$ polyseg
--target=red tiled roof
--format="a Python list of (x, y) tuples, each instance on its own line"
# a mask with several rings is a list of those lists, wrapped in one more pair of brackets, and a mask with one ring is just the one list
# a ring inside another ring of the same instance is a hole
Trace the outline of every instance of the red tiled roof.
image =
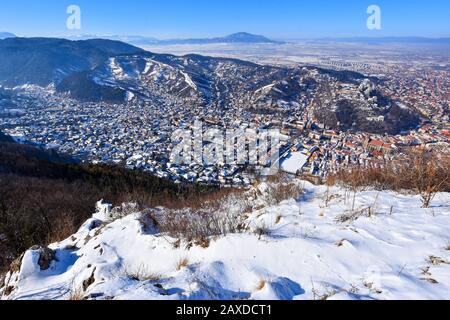
[(384, 143), (383, 141), (377, 140), (372, 140), (369, 144), (370, 146), (379, 147), (387, 149), (391, 149), (392, 148), (390, 144)]

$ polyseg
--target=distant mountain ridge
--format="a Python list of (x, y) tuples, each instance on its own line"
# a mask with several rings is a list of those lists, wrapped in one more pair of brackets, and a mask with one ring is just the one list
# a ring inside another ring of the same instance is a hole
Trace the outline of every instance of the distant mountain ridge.
[(12, 33), (6, 32), (0, 32), (0, 40), (8, 38), (12, 38), (16, 37), (16, 35)]
[(0, 41), (0, 85), (13, 86), (28, 84), (33, 84), (42, 86), (46, 86), (52, 83), (57, 83), (73, 73), (90, 70), (103, 63), (110, 57), (122, 54), (131, 54), (144, 51), (141, 49), (122, 42), (100, 39), (96, 39), (81, 41), (72, 41), (64, 39), (48, 38), (8, 38)]
[[(70, 40), (84, 40), (100, 38), (129, 43), (136, 46), (155, 45), (196, 45), (219, 44), (282, 44), (287, 43), (284, 41), (276, 41), (261, 35), (256, 35), (245, 32), (239, 32), (224, 37), (176, 39), (159, 39), (152, 37), (132, 35), (124, 36), (117, 35), (107, 36), (91, 35), (87, 34), (74, 37), (69, 37)], [(341, 37), (303, 38), (288, 40), (286, 42), (291, 42), (302, 41), (324, 43), (345, 43), (386, 44), (431, 44), (450, 45), (450, 37), (444, 37), (436, 38), (412, 36), (406, 37), (397, 37), (392, 36), (388, 37)]]
[(357, 43), (378, 44), (397, 43), (420, 44), (450, 44), (450, 37), (435, 38), (419, 37), (357, 37), (337, 38), (333, 38), (328, 38), (313, 39), (312, 41), (317, 42), (342, 42)]
[[(287, 42), (273, 40), (261, 35), (256, 35), (245, 32), (240, 32), (222, 37), (204, 38), (172, 39), (167, 39), (163, 40), (152, 37), (129, 35), (131, 36), (121, 36), (117, 35), (109, 36), (87, 35), (81, 35), (77, 37), (71, 37), (70, 40), (83, 40), (99, 38), (125, 42), (136, 46), (155, 45), (196, 45), (219, 44), (283, 44)], [(402, 44), (433, 44), (450, 45), (450, 37), (433, 38), (412, 36), (408, 37), (392, 37), (344, 37), (340, 38), (334, 37), (295, 39), (291, 40), (294, 42), (299, 41), (334, 43), (345, 43), (386, 44), (393, 44), (397, 43)]]
[(244, 32), (240, 32), (233, 34), (223, 37), (207, 38), (180, 39), (166, 40), (158, 41), (158, 44), (204, 44), (227, 43), (245, 43), (250, 44), (261, 43), (267, 43), (276, 44), (282, 42), (275, 41), (268, 38), (264, 36), (251, 34)]
[[(107, 36), (101, 36), (101, 38), (126, 42), (135, 45), (172, 45), (193, 44), (191, 45), (200, 44), (225, 44), (229, 43), (252, 44), (282, 44), (283, 42), (273, 40), (261, 35), (256, 35), (245, 32), (239, 32), (222, 37), (204, 38), (174, 39), (170, 39), (162, 40), (151, 37), (130, 35), (132, 36), (121, 36), (117, 35)], [(71, 40), (84, 40), (98, 38), (100, 37), (96, 35), (79, 35), (81, 36), (67, 38)]]
[(67, 37), (66, 39), (75, 41), (84, 40), (101, 39), (117, 41), (123, 42), (136, 45), (144, 45), (155, 44), (159, 42), (160, 40), (156, 38), (152, 37), (143, 36), (135, 35), (107, 35), (109, 36), (102, 35), (102, 36), (94, 34), (80, 34), (82, 35)]

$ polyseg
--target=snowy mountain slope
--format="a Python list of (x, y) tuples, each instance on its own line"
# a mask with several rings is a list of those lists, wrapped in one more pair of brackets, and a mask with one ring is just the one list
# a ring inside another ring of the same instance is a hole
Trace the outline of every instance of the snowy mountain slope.
[(75, 73), (90, 70), (101, 64), (112, 56), (123, 54), (130, 54), (144, 51), (141, 49), (121, 42), (99, 39), (94, 39), (82, 41), (70, 41), (62, 39), (46, 38), (20, 38), (12, 37), (0, 41), (0, 83), (5, 86), (12, 87), (29, 84), (45, 87), (51, 84), (57, 84), (65, 78)]
[(244, 111), (251, 110), (258, 113), (285, 112), (303, 112), (306, 108), (331, 128), (342, 130), (354, 129), (377, 133), (389, 132), (394, 134), (416, 126), (419, 120), (417, 111), (399, 108), (395, 102), (382, 94), (383, 85), (381, 80), (372, 78), (367, 80), (364, 75), (354, 72), (326, 70), (312, 67), (285, 68), (281, 67), (260, 65), (240, 60), (192, 55), (180, 56), (143, 52), (135, 54), (115, 56), (89, 72), (76, 73), (64, 79), (57, 87), (59, 92), (70, 94), (73, 98), (81, 100), (126, 103), (130, 94), (138, 101), (156, 102), (163, 99), (167, 103), (190, 107), (217, 108)]
[[(62, 39), (30, 38), (11, 38), (0, 41), (0, 83), (8, 87), (20, 87), (26, 85), (50, 86), (57, 89), (55, 93), (61, 93), (83, 101), (120, 104), (131, 103), (135, 104), (146, 103), (157, 105), (174, 105), (193, 110), (197, 107), (217, 111), (227, 110), (263, 114), (278, 112), (285, 112), (291, 115), (307, 111), (312, 114), (322, 123), (333, 129), (343, 131), (351, 130), (383, 134), (387, 133), (394, 134), (416, 127), (420, 120), (420, 113), (413, 108), (402, 108), (389, 98), (382, 80), (354, 72), (328, 70), (310, 66), (299, 66), (295, 68), (260, 65), (246, 61), (228, 58), (208, 57), (192, 54), (184, 56), (176, 56), (168, 54), (154, 54), (121, 42), (99, 39), (80, 41), (70, 41)], [(247, 38), (247, 34), (236, 34), (234, 39)]]
[[(247, 106), (268, 100), (275, 101), (283, 99), (288, 101), (297, 100), (304, 92), (307, 86), (302, 84), (299, 70), (294, 70), (260, 65), (233, 59), (216, 58), (191, 55), (180, 57), (169, 55), (153, 54), (149, 52), (135, 55), (123, 55), (111, 58), (106, 62), (90, 72), (88, 77), (93, 85), (107, 86), (130, 91), (137, 96), (147, 97), (153, 94), (168, 95), (173, 99), (195, 99), (203, 105), (215, 105), (234, 104), (238, 101)], [(70, 92), (74, 98), (81, 98), (76, 95), (81, 83), (79, 78), (75, 75), (63, 80), (57, 89), (62, 92)], [(263, 90), (269, 87), (273, 90)], [(83, 72), (79, 75), (84, 77)]]
[(157, 226), (144, 219), (143, 213), (122, 214), (137, 211), (131, 205), (119, 215), (107, 205), (99, 204), (97, 213), (81, 227), (77, 234), (64, 241), (50, 246), (54, 253), (39, 253), (39, 248), (26, 252), (21, 264), (17, 264), (7, 276), (1, 293), (4, 299), (285, 299), (450, 299), (450, 194), (438, 194), (431, 209), (422, 209), (419, 196), (397, 194), (392, 192), (365, 191), (356, 195), (355, 210), (351, 212), (353, 195), (343, 189), (319, 187), (304, 183), (304, 196), (297, 201), (292, 199), (275, 206), (267, 206), (267, 184), (262, 184), (252, 193), (260, 195), (253, 199), (254, 210), (244, 216), (247, 231), (212, 238), (209, 245), (192, 246), (160, 233)]
[(144, 94), (148, 91), (159, 91), (186, 97), (190, 96), (194, 96), (198, 94), (196, 85), (188, 74), (179, 69), (173, 67), (169, 65), (152, 59), (148, 57), (134, 56), (132, 57), (121, 57), (111, 58), (109, 62), (101, 67), (96, 72), (96, 79), (100, 79), (101, 82), (108, 84), (112, 86), (118, 85), (129, 89), (135, 91), (135, 94)]

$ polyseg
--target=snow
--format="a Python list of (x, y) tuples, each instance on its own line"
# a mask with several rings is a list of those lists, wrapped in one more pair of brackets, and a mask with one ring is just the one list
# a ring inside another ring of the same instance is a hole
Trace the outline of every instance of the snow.
[(28, 277), (32, 276), (38, 272), (39, 270), (38, 262), (39, 258), (39, 254), (38, 252), (33, 250), (28, 250), (25, 254), (22, 261), (22, 264), (20, 272), (20, 276), (19, 281), (23, 279), (27, 279)]
[(133, 92), (127, 91), (126, 96), (126, 101), (128, 101), (128, 102), (133, 100), (135, 96), (135, 94)]
[(123, 69), (119, 64), (116, 58), (110, 58), (109, 62), (109, 66), (114, 76), (118, 78), (123, 78), (125, 73)]
[(287, 158), (281, 163), (281, 170), (288, 173), (295, 174), (305, 166), (308, 162), (309, 157), (302, 152), (291, 152)]
[(255, 91), (255, 93), (260, 93), (265, 94), (269, 93), (276, 84), (277, 83), (272, 83), (272, 84), (265, 86)]
[(96, 212), (93, 216), (94, 219), (97, 219), (101, 221), (106, 221), (110, 219), (110, 218), (112, 207), (110, 204), (102, 202), (104, 201), (102, 200), (96, 203)]
[(20, 143), (25, 143), (27, 140), (26, 136), (17, 134), (10, 134), (10, 136), (15, 142)]
[(399, 102), (396, 104), (401, 108), (406, 110), (410, 110), (410, 108), (404, 104)]
[[(335, 299), (450, 299), (450, 251), (446, 250), (450, 244), (450, 193), (439, 193), (428, 210), (421, 208), (420, 196), (368, 190), (357, 193), (355, 200), (355, 209), (365, 213), (354, 219), (345, 220), (353, 206), (353, 194), (343, 188), (316, 186), (302, 181), (305, 191), (301, 199), (287, 200), (276, 206), (259, 206), (244, 218), (248, 231), (212, 238), (208, 248), (196, 246), (189, 248), (183, 242), (179, 247), (173, 246), (177, 239), (159, 233), (156, 227), (146, 228), (141, 224), (142, 216), (139, 212), (117, 216), (109, 205), (102, 202), (97, 203), (97, 213), (81, 227), (73, 237), (50, 246), (56, 253), (58, 260), (52, 262), (50, 269), (43, 271), (37, 266), (36, 251), (29, 251), (25, 254), (20, 272), (8, 276), (9, 285), (16, 287), (8, 299), (67, 299), (72, 291), (82, 287), (84, 281), (93, 276), (94, 282), (86, 289), (85, 296), (98, 299), (273, 299), (292, 300), (328, 298)], [(128, 276), (141, 271), (153, 276), (141, 281)], [(263, 182), (255, 194), (263, 194), (270, 189)], [(187, 259), (187, 266), (179, 269), (176, 264), (182, 259)], [(262, 235), (254, 233), (259, 227), (267, 230)], [(265, 198), (254, 198), (255, 204)]]
[(197, 86), (196, 85), (188, 74), (184, 72), (181, 72), (184, 77), (185, 81), (189, 86), (190, 87), (195, 90), (197, 90)]

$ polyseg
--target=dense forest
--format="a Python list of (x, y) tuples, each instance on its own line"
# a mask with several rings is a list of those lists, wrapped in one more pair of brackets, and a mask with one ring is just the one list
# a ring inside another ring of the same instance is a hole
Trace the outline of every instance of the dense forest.
[(69, 157), (28, 145), (19, 144), (0, 132), (0, 270), (5, 268), (19, 255), (32, 246), (61, 240), (71, 235), (95, 210), (95, 203), (102, 199), (115, 205), (130, 201), (136, 202), (145, 207), (164, 206), (171, 208), (176, 208), (193, 205), (206, 195), (216, 192), (216, 188), (197, 185), (182, 185), (158, 178), (137, 170), (130, 170), (120, 166), (81, 164), (75, 162)]

